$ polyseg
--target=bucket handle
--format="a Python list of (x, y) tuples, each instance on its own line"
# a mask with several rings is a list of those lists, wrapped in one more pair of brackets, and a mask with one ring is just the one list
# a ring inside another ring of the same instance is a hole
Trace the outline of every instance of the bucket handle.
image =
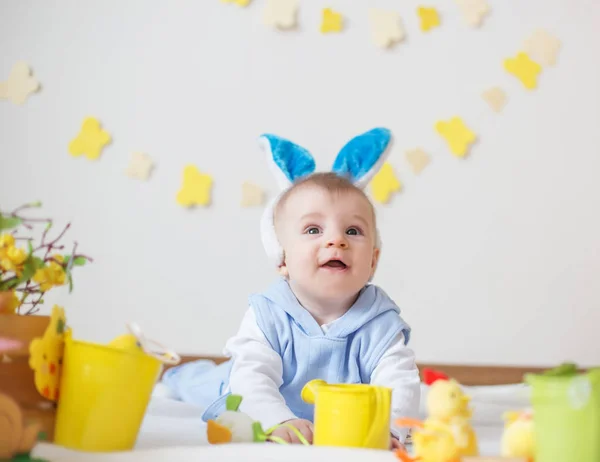
[(180, 363), (181, 359), (177, 353), (154, 340), (146, 338), (140, 326), (136, 323), (128, 323), (127, 326), (128, 330), (136, 337), (143, 351), (150, 356), (154, 357), (164, 364), (172, 365), (176, 365)]
[(375, 412), (371, 424), (370, 430), (364, 442), (365, 447), (374, 447), (380, 435), (389, 428), (389, 423), (390, 401), (386, 391), (381, 387), (375, 387), (371, 390), (375, 403)]

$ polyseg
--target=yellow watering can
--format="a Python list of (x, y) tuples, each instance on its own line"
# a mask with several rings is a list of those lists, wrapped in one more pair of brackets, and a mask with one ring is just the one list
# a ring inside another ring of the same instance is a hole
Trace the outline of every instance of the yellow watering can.
[(328, 384), (322, 380), (314, 380), (307, 383), (302, 391), (301, 396), (304, 401), (315, 406), (313, 445), (321, 446), (332, 446), (355, 447), (375, 449), (390, 449), (390, 439), (391, 389), (383, 387), (360, 384)]

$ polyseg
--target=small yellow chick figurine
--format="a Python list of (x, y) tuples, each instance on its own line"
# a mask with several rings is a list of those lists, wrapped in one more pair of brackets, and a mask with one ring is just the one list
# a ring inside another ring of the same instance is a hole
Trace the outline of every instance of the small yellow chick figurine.
[(59, 396), (60, 378), (64, 347), (64, 336), (66, 320), (63, 308), (55, 305), (52, 310), (50, 319), (50, 323), (42, 337), (35, 338), (31, 343), (29, 349), (30, 353), (29, 364), (34, 371), (34, 382), (39, 393), (46, 398), (53, 401), (58, 401)]
[(504, 457), (517, 457), (526, 458), (529, 462), (533, 462), (535, 453), (534, 425), (533, 420), (532, 413), (527, 411), (512, 411), (504, 414), (505, 424), (501, 445), (501, 455)]
[(404, 450), (397, 453), (399, 458), (405, 462), (418, 460), (422, 462), (455, 462), (466, 456), (477, 456), (479, 453), (476, 435), (470, 423), (472, 413), (469, 404), (470, 398), (464, 394), (458, 382), (440, 373), (426, 368), (423, 372), (425, 383), (430, 386), (427, 398), (427, 405), (428, 417), (423, 423), (412, 419), (397, 419), (396, 424), (400, 426), (410, 426), (418, 428), (413, 434), (413, 439), (416, 458), (411, 458)]

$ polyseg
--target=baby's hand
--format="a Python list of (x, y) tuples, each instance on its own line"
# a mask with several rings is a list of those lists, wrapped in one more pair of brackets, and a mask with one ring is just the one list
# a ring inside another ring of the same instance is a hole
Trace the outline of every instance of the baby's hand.
[(405, 447), (399, 440), (392, 436), (391, 439), (390, 445), (390, 449), (393, 451), (399, 450), (403, 451), (407, 451)]
[[(290, 425), (296, 428), (306, 439), (312, 445), (313, 437), (313, 425), (310, 421), (303, 419), (293, 419), (288, 421), (284, 422), (284, 424)], [(281, 426), (273, 431), (272, 435), (281, 438), (285, 441), (289, 443), (301, 443), (298, 437), (289, 427)]]

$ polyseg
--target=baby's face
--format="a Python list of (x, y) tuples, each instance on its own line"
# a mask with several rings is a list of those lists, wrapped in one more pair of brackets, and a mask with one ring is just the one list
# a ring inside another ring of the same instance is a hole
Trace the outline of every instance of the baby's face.
[(277, 216), (277, 224), (278, 238), (284, 250), (285, 262), (283, 269), (295, 287), (312, 296), (327, 300), (341, 299), (355, 295), (368, 282), (374, 271), (379, 253), (379, 249), (375, 249), (375, 227), (373, 211), (367, 199), (354, 192), (331, 193), (321, 188), (312, 186), (300, 189), (294, 192), (283, 205)]

